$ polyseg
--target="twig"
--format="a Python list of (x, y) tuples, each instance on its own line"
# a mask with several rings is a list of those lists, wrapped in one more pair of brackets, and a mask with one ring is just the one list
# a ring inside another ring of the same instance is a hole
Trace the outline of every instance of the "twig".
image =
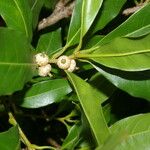
[(52, 14), (46, 18), (45, 18), (39, 22), (38, 26), (38, 30), (44, 29), (45, 28), (56, 23), (62, 19), (65, 18), (69, 17), (72, 13), (74, 8), (75, 2), (75, 1), (69, 3), (69, 5), (67, 0), (66, 1), (64, 0), (60, 0), (56, 5), (54, 10)]
[(123, 15), (127, 16), (134, 13), (140, 9), (144, 6), (150, 1), (148, 0), (143, 1), (145, 2), (141, 1), (140, 3), (136, 3), (136, 6), (129, 8), (125, 9), (122, 13)]
[(47, 141), (50, 145), (54, 146), (56, 149), (60, 149), (61, 147), (54, 139), (50, 138), (48, 138)]
[(9, 117), (9, 123), (13, 125), (14, 126), (18, 125), (18, 128), (21, 140), (21, 141), (28, 147), (24, 149), (31, 150), (39, 150), (43, 149), (56, 150), (54, 147), (48, 146), (40, 146), (33, 144), (30, 143), (30, 142), (20, 127), (14, 117), (12, 113), (10, 112), (8, 113)]
[(13, 125), (14, 126), (18, 125), (18, 128), (21, 139), (23, 143), (27, 146), (29, 150), (36, 150), (33, 148), (31, 148), (31, 143), (30, 142), (25, 135), (22, 130), (19, 126), (11, 112), (8, 113), (9, 117), (9, 123)]

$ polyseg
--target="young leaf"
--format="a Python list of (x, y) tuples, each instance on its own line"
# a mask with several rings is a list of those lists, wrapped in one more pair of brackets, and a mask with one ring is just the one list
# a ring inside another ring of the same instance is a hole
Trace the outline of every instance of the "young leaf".
[(23, 33), (31, 40), (32, 36), (32, 16), (30, 8), (27, 0), (1, 0), (0, 3), (0, 14), (5, 21), (8, 27), (9, 27), (18, 31), (21, 31)]
[(8, 131), (0, 133), (0, 149), (3, 150), (20, 150), (20, 141), (19, 132), (17, 126), (10, 128)]
[(101, 10), (98, 14), (98, 16), (97, 16), (93, 26), (92, 25), (92, 29), (91, 29), (93, 32), (94, 33), (99, 30), (103, 29), (106, 25), (118, 15), (122, 7), (125, 3), (128, 0), (105, 0), (103, 3)]
[(34, 84), (31, 88), (26, 91), (24, 98), (20, 105), (23, 107), (30, 108), (37, 108), (49, 105), (50, 104), (57, 102), (63, 99), (65, 95), (66, 95), (72, 91), (71, 88), (66, 80), (62, 79), (54, 79), (56, 80), (52, 80), (40, 82), (36, 84)]
[[(143, 98), (149, 100), (150, 100), (150, 88), (149, 90), (150, 85), (150, 81), (148, 77), (150, 75), (147, 73), (143, 73), (137, 72), (134, 74), (132, 74), (128, 72), (122, 72), (121, 74), (119, 73), (115, 70), (106, 69), (106, 71), (103, 67), (103, 69), (97, 66), (93, 65), (94, 68), (102, 74), (111, 82), (117, 87), (125, 91), (131, 95), (137, 97)], [(145, 80), (144, 78), (145, 76)]]
[(84, 0), (82, 6), (81, 22), (81, 37), (79, 38), (82, 38), (87, 32), (91, 26), (95, 18), (101, 7), (103, 0)]
[(84, 112), (87, 119), (94, 134), (97, 144), (100, 145), (106, 140), (110, 133), (109, 134), (109, 130), (107, 126), (106, 121), (103, 115), (101, 104), (102, 103), (101, 98), (101, 93), (97, 91), (97, 90), (93, 88), (87, 83), (83, 80), (72, 73), (67, 73), (70, 80), (72, 84), (73, 85), (78, 97)]
[(62, 46), (61, 35), (61, 29), (58, 29), (58, 30), (48, 33), (42, 35), (39, 40), (38, 43), (37, 48), (36, 46), (36, 51), (39, 52), (44, 52), (48, 55), (50, 56), (57, 52)]
[[(115, 29), (104, 37), (101, 41), (99, 41), (95, 46), (97, 45), (101, 45), (109, 42), (113, 39), (117, 37), (125, 36), (126, 35), (140, 29), (141, 28), (150, 24), (149, 13), (150, 8), (150, 4), (147, 4), (147, 5), (129, 17), (128, 19)], [(142, 20), (142, 23), (139, 23), (139, 20)]]
[[(149, 70), (150, 68), (150, 59), (149, 61), (150, 55), (150, 46), (149, 42), (150, 38), (150, 35), (146, 36), (146, 37), (134, 40), (134, 39), (121, 38), (117, 38), (110, 42), (110, 43), (103, 45), (99, 47), (88, 56), (89, 58), (98, 63), (108, 67), (117, 69), (121, 70), (130, 71), (140, 71)], [(83, 57), (86, 57), (86, 53), (85, 56)], [(81, 56), (82, 58), (82, 53)]]
[(25, 36), (19, 32), (10, 29), (4, 28), (0, 28), (0, 82), (0, 95), (4, 95), (11, 94), (16, 91), (22, 89), (25, 83), (31, 79), (34, 73), (35, 66), (36, 66), (33, 62), (33, 56), (31, 52), (31, 46), (28, 42)]

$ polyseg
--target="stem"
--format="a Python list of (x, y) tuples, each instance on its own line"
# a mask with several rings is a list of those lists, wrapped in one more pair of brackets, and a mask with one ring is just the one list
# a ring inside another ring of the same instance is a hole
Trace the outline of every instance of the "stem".
[(74, 53), (77, 53), (79, 50), (80, 52), (80, 50), (82, 46), (82, 39), (81, 39), (79, 44), (75, 50)]
[(57, 150), (53, 147), (49, 146), (38, 146), (34, 144), (31, 144), (29, 140), (28, 140), (26, 136), (18, 124), (13, 115), (11, 112), (8, 113), (9, 117), (9, 123), (13, 125), (14, 126), (18, 125), (18, 128), (21, 139), (22, 142), (27, 146), (28, 150), (37, 150), (35, 149), (39, 150), (42, 149), (40, 150), (44, 149)]
[(56, 150), (56, 148), (49, 146), (39, 146), (32, 144), (32, 148), (39, 150), (45, 149)]
[(49, 59), (49, 63), (56, 63), (58, 61), (56, 59), (52, 58), (53, 59)]
[(74, 117), (78, 114), (74, 111), (71, 112), (71, 113), (64, 117), (60, 118), (57, 118), (55, 119), (61, 122), (65, 125), (66, 125), (68, 129), (68, 123), (67, 125), (66, 121), (71, 123), (75, 123), (76, 121), (77, 120), (72, 120), (71, 117)]
[(22, 142), (27, 146), (29, 150), (36, 150), (30, 146), (32, 145), (25, 135), (22, 130), (19, 126), (17, 122), (11, 112), (8, 113), (9, 117), (9, 123), (13, 125), (14, 126), (18, 125), (19, 134), (20, 134)]
[(80, 53), (84, 54), (88, 54), (93, 52), (95, 50), (99, 49), (101, 47), (97, 46), (95, 47), (94, 47), (84, 50), (83, 49)]
[(54, 60), (64, 53), (68, 47), (68, 44), (66, 45), (62, 48), (63, 49), (53, 55), (52, 58), (52, 60)]
[[(59, 51), (53, 55), (51, 59), (55, 59), (62, 55), (70, 46), (70, 45), (76, 36), (80, 31), (80, 27), (77, 32), (75, 34), (70, 40), (62, 49), (62, 50)], [(76, 52), (80, 50), (81, 46), (78, 46), (75, 51), (76, 51)], [(80, 43), (79, 45), (81, 45)]]

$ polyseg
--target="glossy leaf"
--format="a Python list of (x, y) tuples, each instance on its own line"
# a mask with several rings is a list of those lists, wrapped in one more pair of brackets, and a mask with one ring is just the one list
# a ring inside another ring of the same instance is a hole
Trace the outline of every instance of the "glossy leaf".
[(150, 146), (149, 137), (150, 133), (149, 129), (148, 131), (139, 133), (140, 134), (135, 134), (131, 136), (128, 137), (125, 141), (120, 144), (116, 146), (115, 150), (148, 150)]
[(20, 141), (19, 132), (17, 126), (15, 127), (13, 127), (8, 130), (8, 131), (0, 133), (0, 149), (3, 150), (20, 150)]
[(115, 68), (120, 70), (133, 71), (138, 71), (149, 70), (150, 68), (150, 46), (149, 42), (150, 38), (150, 35), (147, 36), (143, 38), (134, 40), (134, 39), (121, 38), (117, 38), (111, 42), (98, 48), (90, 54), (89, 53), (89, 58), (98, 63), (111, 68)]
[(37, 52), (44, 52), (50, 56), (57, 52), (61, 48), (62, 44), (60, 43), (62, 43), (61, 38), (61, 29), (58, 29), (58, 30), (48, 33), (41, 35), (40, 40), (39, 38), (38, 44), (36, 48)]
[(150, 25), (146, 25), (148, 26), (145, 26), (133, 32), (126, 35), (124, 36), (127, 37), (132, 38), (136, 38), (144, 36), (150, 33)]
[(76, 124), (73, 126), (72, 127), (69, 132), (66, 138), (63, 142), (61, 149), (63, 150), (67, 149), (72, 150), (74, 150), (76, 145), (79, 140), (79, 136), (81, 128), (82, 127), (78, 124)]
[(78, 97), (84, 112), (87, 119), (89, 123), (94, 135), (98, 145), (101, 145), (106, 139), (109, 135), (109, 130), (106, 123), (105, 119), (103, 115), (102, 108), (100, 105), (102, 103), (101, 98), (101, 93), (96, 90), (83, 80), (72, 73), (67, 73), (70, 80), (72, 84), (73, 85)]
[(5, 21), (7, 25), (7, 26), (18, 31), (21, 31), (23, 33), (31, 40), (32, 36), (32, 16), (30, 8), (27, 0), (1, 0), (0, 3), (0, 14)]
[(0, 82), (0, 95), (4, 95), (11, 94), (16, 91), (22, 89), (25, 83), (31, 79), (34, 73), (35, 65), (32, 61), (33, 61), (33, 56), (31, 50), (31, 46), (28, 42), (25, 36), (13, 30), (5, 28), (0, 28)]
[(101, 100), (104, 101), (105, 101), (115, 92), (116, 88), (113, 84), (108, 81), (103, 75), (98, 72), (97, 73), (93, 75), (89, 81), (90, 84), (98, 90), (101, 94)]
[(113, 134), (118, 134), (123, 130), (127, 132), (128, 136), (127, 135), (125, 139), (124, 137), (124, 141), (122, 141), (119, 145), (118, 143), (114, 149), (115, 150), (147, 150), (150, 146), (149, 138), (150, 132), (149, 128), (150, 120), (150, 114), (142, 114), (138, 115), (126, 118), (118, 122), (111, 126), (111, 130)]
[(95, 148), (97, 149), (95, 150), (107, 150), (112, 149), (110, 150), (115, 150), (116, 146), (122, 144), (122, 143), (127, 137), (128, 136), (129, 136), (127, 132), (123, 131), (121, 131), (117, 134), (111, 134), (108, 138), (106, 142), (105, 142), (103, 146)]
[(116, 150), (136, 150), (147, 150), (148, 147), (149, 149), (149, 144), (150, 144), (148, 139), (150, 132), (149, 128), (150, 120), (150, 114), (142, 114), (134, 116), (133, 116), (120, 120), (110, 127), (112, 134), (107, 140), (105, 144), (101, 147), (99, 147), (95, 150), (109, 150), (107, 149)]
[(110, 128), (113, 134), (114, 133), (118, 133), (123, 130), (125, 130), (128, 134), (132, 135), (147, 131), (148, 129), (149, 131), (150, 121), (150, 115), (149, 113), (147, 114), (141, 114), (129, 117), (128, 117), (117, 122), (113, 125)]
[(122, 7), (125, 3), (128, 0), (104, 0), (101, 10), (98, 14), (98, 15), (95, 22), (94, 23), (93, 27), (92, 28), (93, 33), (94, 33), (99, 30), (103, 29), (106, 25), (118, 15)]
[(120, 72), (120, 73), (114, 70), (106, 69), (106, 71), (103, 67), (103, 69), (97, 66), (93, 65), (97, 70), (98, 71), (102, 74), (112, 83), (117, 87), (128, 93), (133, 96), (143, 98), (149, 100), (150, 100), (150, 88), (149, 90), (150, 84), (149, 73), (139, 72), (133, 73), (134, 74), (127, 72)]
[(34, 84), (31, 88), (26, 91), (24, 98), (20, 105), (23, 107), (30, 108), (37, 108), (49, 105), (50, 104), (60, 101), (64, 98), (64, 96), (70, 93), (71, 92), (71, 88), (66, 80), (62, 79), (57, 79), (53, 80), (45, 81)]
[(82, 5), (82, 9), (81, 22), (81, 38), (85, 35), (91, 26), (95, 18), (101, 7), (103, 0), (84, 0)]
[(95, 150), (107, 150), (111, 148), (111, 150), (148, 150), (148, 149), (150, 146), (149, 137), (150, 131), (145, 131), (147, 132), (142, 132), (138, 134), (135, 134), (131, 136), (127, 136), (127, 134), (121, 135), (121, 136), (116, 135), (112, 135), (111, 140), (111, 141), (109, 140), (104, 146), (100, 148), (100, 147)]
[(75, 9), (74, 7), (73, 13), (71, 18), (70, 27), (69, 25), (69, 30), (67, 38), (67, 45), (69, 46), (79, 43), (80, 39), (80, 33), (81, 29), (80, 31), (81, 25), (81, 17), (82, 5), (82, 1), (80, 0), (76, 0)]
[[(126, 35), (142, 28), (145, 26), (146, 26), (150, 24), (149, 14), (148, 16), (150, 8), (150, 4), (147, 4), (147, 5), (129, 17), (128, 19), (115, 29), (104, 37), (101, 41), (100, 41), (95, 45), (101, 45), (109, 42), (113, 39), (117, 37), (125, 36)], [(139, 23), (140, 20), (142, 20), (142, 23)]]

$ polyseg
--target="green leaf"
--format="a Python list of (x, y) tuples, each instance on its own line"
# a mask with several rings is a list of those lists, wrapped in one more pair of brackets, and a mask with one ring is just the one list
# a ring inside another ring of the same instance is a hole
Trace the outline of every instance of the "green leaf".
[(101, 10), (98, 14), (98, 16), (97, 16), (93, 26), (92, 25), (92, 29), (93, 33), (94, 33), (99, 30), (103, 29), (106, 25), (118, 15), (122, 7), (125, 3), (128, 0), (105, 0), (103, 3)]
[(148, 150), (150, 146), (149, 138), (150, 132), (150, 131), (145, 131), (147, 132), (142, 132), (138, 134), (135, 134), (131, 136), (127, 136), (126, 134), (122, 135), (118, 134), (120, 135), (112, 135), (111, 139), (108, 139), (108, 143), (107, 143), (102, 147), (100, 149), (100, 147), (95, 150), (109, 150), (107, 149), (116, 150)]
[(76, 145), (79, 140), (79, 135), (81, 130), (81, 126), (79, 124), (75, 124), (74, 127), (73, 125), (69, 132), (67, 136), (63, 142), (61, 149), (63, 150), (67, 149), (70, 150), (74, 150)]
[(36, 51), (39, 52), (44, 52), (48, 55), (50, 56), (57, 52), (62, 47), (61, 34), (61, 29), (58, 29), (58, 30), (48, 33), (42, 35), (39, 40), (38, 43), (37, 48), (36, 46)]
[[(32, 2), (31, 9), (33, 18), (32, 21), (33, 25), (33, 29), (35, 29), (37, 25), (40, 11), (44, 3), (44, 1), (42, 0), (35, 0)], [(28, 0), (30, 1), (32, 0)]]
[(150, 134), (150, 131), (145, 131), (147, 132), (143, 132), (129, 136), (127, 139), (120, 144), (116, 146), (117, 147), (113, 150), (148, 150), (150, 146), (149, 138)]
[[(94, 46), (99, 45), (101, 45), (109, 42), (113, 39), (117, 37), (125, 36), (126, 35), (140, 29), (141, 28), (150, 24), (149, 13), (150, 8), (150, 4), (147, 4), (147, 5), (129, 17), (128, 19), (115, 29), (104, 37), (101, 41), (100, 41)], [(139, 23), (139, 21), (141, 21), (142, 19), (142, 23)]]
[(49, 105), (50, 104), (61, 101), (64, 97), (64, 96), (68, 94), (72, 91), (71, 88), (66, 80), (62, 79), (54, 79), (56, 80), (52, 80), (40, 82), (36, 84), (35, 84), (30, 88), (26, 91), (24, 98), (20, 105), (23, 107), (30, 108), (37, 108)]
[(86, 39), (84, 46), (83, 44), (84, 48), (85, 49), (89, 49), (93, 47), (93, 45), (94, 45), (100, 41), (104, 36), (98, 35), (94, 35), (96, 36), (90, 37), (91, 38), (87, 41)]
[(149, 128), (150, 120), (150, 114), (141, 114), (129, 117), (128, 117), (117, 122), (113, 125), (110, 127), (112, 134), (107, 140), (105, 144), (101, 147), (99, 147), (95, 150), (109, 150), (107, 149), (116, 150), (147, 150), (147, 148), (149, 148), (150, 143), (148, 139), (149, 139), (150, 132)]
[(11, 94), (16, 91), (22, 89), (25, 83), (31, 79), (33, 75), (35, 67), (35, 64), (31, 61), (33, 61), (33, 56), (31, 52), (31, 46), (28, 42), (26, 38), (26, 37), (19, 32), (9, 29), (5, 28), (0, 28), (0, 82), (0, 95), (4, 95)]
[(89, 29), (93, 22), (102, 4), (102, 0), (94, 0), (94, 2), (91, 0), (90, 1), (84, 0), (86, 1), (77, 0), (76, 3), (72, 16), (69, 28), (69, 30), (67, 38), (67, 46), (69, 46), (77, 44), (86, 33)]
[(81, 17), (82, 5), (82, 1), (80, 0), (76, 0), (75, 9), (74, 7), (73, 13), (71, 18), (70, 27), (69, 25), (69, 30), (67, 38), (67, 45), (69, 46), (77, 44), (80, 40), (80, 33), (81, 29), (80, 31), (81, 25)]
[(91, 26), (95, 18), (101, 7), (103, 0), (84, 0), (82, 6), (81, 22), (81, 37), (79, 38), (82, 38), (87, 32)]
[(120, 144), (127, 138), (128, 134), (128, 133), (124, 131), (121, 131), (117, 134), (111, 134), (108, 138), (106, 142), (105, 142), (103, 146), (97, 147), (96, 150), (115, 150), (116, 146)]
[(9, 27), (18, 31), (21, 31), (23, 33), (31, 40), (32, 36), (32, 16), (30, 8), (27, 0), (1, 0), (0, 3), (0, 14), (5, 21), (8, 27)]
[(133, 32), (126, 35), (124, 36), (127, 37), (132, 38), (136, 38), (144, 36), (150, 33), (150, 25), (146, 25), (148, 26), (145, 26)]
[(19, 132), (17, 126), (10, 128), (8, 131), (0, 133), (0, 149), (3, 150), (20, 150), (20, 141)]
[(111, 119), (111, 105), (110, 104), (106, 104), (103, 108), (103, 112), (107, 123), (109, 123)]
[(126, 131), (128, 135), (123, 141), (114, 148), (114, 150), (147, 150), (150, 146), (149, 138), (150, 132), (149, 128), (150, 122), (150, 114), (140, 114), (135, 116), (129, 117), (119, 121), (113, 125), (111, 127), (112, 134), (119, 134), (121, 130), (122, 131)]
[(108, 81), (103, 75), (98, 72), (97, 73), (93, 75), (89, 81), (90, 84), (98, 90), (101, 94), (101, 101), (105, 101), (115, 92), (116, 88), (113, 84)]
[[(89, 58), (98, 63), (108, 67), (117, 69), (121, 70), (130, 71), (140, 71), (149, 70), (150, 68), (150, 45), (149, 43), (150, 39), (150, 35), (146, 36), (146, 37), (134, 40), (134, 39), (121, 38), (117, 38), (113, 40), (113, 41), (107, 44), (103, 45), (99, 47), (88, 56)], [(86, 58), (86, 53), (85, 56)]]
[(103, 115), (102, 108), (100, 105), (102, 103), (101, 98), (101, 93), (96, 90), (83, 80), (77, 76), (72, 73), (67, 73), (70, 80), (73, 85), (78, 97), (84, 112), (86, 116), (92, 130), (98, 145), (100, 145), (106, 140), (110, 133), (109, 134), (109, 130), (107, 126), (106, 121)]
[(147, 131), (148, 129), (150, 132), (149, 128), (150, 124), (150, 115), (149, 113), (147, 114), (141, 114), (129, 117), (128, 117), (117, 122), (110, 127), (110, 128), (113, 134), (114, 133), (119, 133), (120, 131), (125, 130), (128, 134), (132, 135)]
[(94, 68), (102, 74), (112, 83), (117, 87), (128, 93), (133, 96), (143, 98), (149, 100), (150, 100), (150, 88), (149, 90), (150, 84), (149, 73), (139, 72), (132, 73), (126, 72), (117, 72), (119, 71), (109, 69), (101, 68), (97, 66), (93, 65)]

